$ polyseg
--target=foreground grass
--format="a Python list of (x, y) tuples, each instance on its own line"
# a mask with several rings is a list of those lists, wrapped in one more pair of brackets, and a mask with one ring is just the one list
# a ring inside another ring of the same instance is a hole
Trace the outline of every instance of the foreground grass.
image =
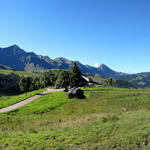
[(70, 100), (66, 98), (66, 93), (62, 92), (54, 93), (46, 95), (31, 103), (21, 108), (6, 114), (0, 114), (0, 149), (16, 149), (47, 150), (56, 149), (60, 150), (65, 149), (75, 150), (80, 149), (101, 149), (103, 150), (114, 149), (118, 150), (123, 149), (132, 149), (136, 150), (145, 149), (150, 149), (150, 109), (150, 89), (140, 90), (109, 88), (91, 88), (87, 89), (84, 89), (87, 98), (83, 100), (72, 99)]
[(46, 90), (47, 89), (41, 89), (39, 90), (35, 90), (37, 91), (28, 92), (26, 95), (25, 93), (23, 94), (12, 96), (1, 95), (0, 98), (0, 108), (3, 108), (17, 103), (28, 98), (40, 93)]

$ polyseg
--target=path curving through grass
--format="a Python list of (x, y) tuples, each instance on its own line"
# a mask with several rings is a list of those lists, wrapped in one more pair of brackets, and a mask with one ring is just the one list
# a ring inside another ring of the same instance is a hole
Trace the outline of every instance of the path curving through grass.
[(11, 111), (26, 105), (31, 102), (37, 99), (43, 95), (47, 95), (46, 94), (60, 91), (63, 91), (65, 89), (46, 89), (48, 90), (40, 94), (38, 94), (34, 96), (24, 100), (20, 102), (10, 106), (0, 109), (0, 113), (3, 113)]

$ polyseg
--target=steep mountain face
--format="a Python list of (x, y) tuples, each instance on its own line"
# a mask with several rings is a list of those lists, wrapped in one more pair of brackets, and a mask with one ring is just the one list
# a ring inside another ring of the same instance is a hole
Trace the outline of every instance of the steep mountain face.
[(27, 54), (25, 52), (15, 45), (14, 45), (12, 46), (11, 46), (7, 48), (0, 48), (0, 64), (8, 66), (13, 68), (20, 69), (24, 68), (24, 66), (23, 62), (20, 61), (22, 55), (23, 56)]
[[(31, 52), (26, 52), (22, 49), (16, 45), (11, 46), (6, 48), (0, 48), (0, 64), (6, 66), (10, 67), (17, 70), (36, 71), (38, 72), (42, 70), (49, 69), (68, 69), (73, 65), (74, 61), (68, 60), (64, 58), (60, 57), (53, 60), (54, 59), (51, 59), (47, 56), (36, 55), (35, 53)], [(93, 67), (88, 65), (84, 65), (77, 61), (77, 63), (82, 73), (97, 74), (98, 74), (104, 77), (111, 78), (118, 80), (124, 80), (129, 82), (138, 87), (143, 87), (141, 88), (150, 87), (150, 73), (129, 74), (128, 74), (115, 71), (103, 64), (98, 68)]]
[(16, 45), (11, 46), (6, 48), (0, 48), (0, 64), (1, 64), (14, 68), (18, 70), (26, 70), (30, 69), (31, 66), (31, 71), (35, 69), (37, 67), (43, 69), (49, 69), (53, 68), (52, 63), (51, 65), (51, 61), (50, 59), (46, 57), (40, 56), (37, 55), (32, 52), (26, 52), (20, 48)]

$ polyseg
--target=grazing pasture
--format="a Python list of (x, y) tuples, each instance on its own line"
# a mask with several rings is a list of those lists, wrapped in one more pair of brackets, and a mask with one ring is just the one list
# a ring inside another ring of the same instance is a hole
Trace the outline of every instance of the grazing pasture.
[(99, 88), (83, 88), (86, 99), (82, 100), (76, 99), (67, 99), (66, 93), (64, 92), (51, 93), (47, 95), (44, 95), (37, 100), (25, 106), (11, 112), (3, 114), (0, 114), (0, 149), (8, 150), (9, 149), (20, 150), (24, 149), (33, 150), (67, 150), (79, 150), (88, 149), (93, 150), (100, 149), (105, 150), (114, 149), (118, 150), (123, 149), (139, 150), (144, 149), (150, 149), (150, 89), (124, 89), (114, 88), (103, 87)]

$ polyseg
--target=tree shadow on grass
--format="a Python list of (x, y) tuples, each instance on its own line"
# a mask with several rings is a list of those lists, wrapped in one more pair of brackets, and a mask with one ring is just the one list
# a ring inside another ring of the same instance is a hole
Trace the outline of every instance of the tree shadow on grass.
[[(43, 95), (41, 92), (40, 94), (36, 94), (41, 96), (46, 95), (48, 95), (43, 93)], [(49, 92), (49, 94), (50, 94), (50, 93)]]
[(16, 96), (24, 93), (20, 92), (14, 92), (2, 91), (4, 92), (0, 92), (0, 97), (3, 96)]

